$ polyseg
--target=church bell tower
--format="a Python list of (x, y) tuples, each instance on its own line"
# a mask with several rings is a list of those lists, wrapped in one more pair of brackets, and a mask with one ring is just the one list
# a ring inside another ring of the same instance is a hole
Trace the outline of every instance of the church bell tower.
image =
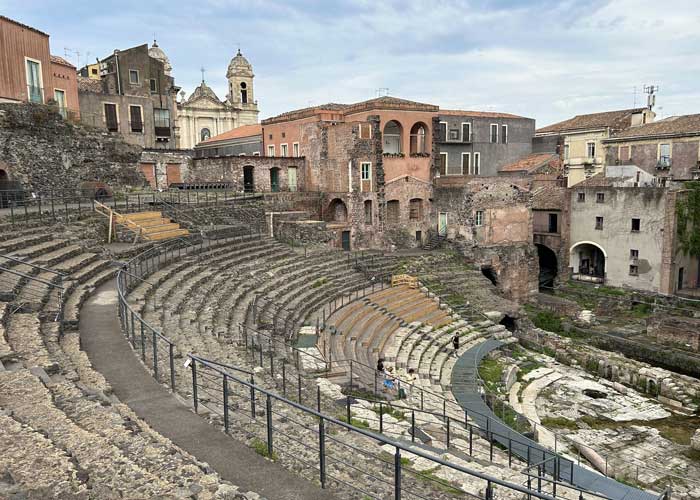
[(228, 85), (228, 92), (227, 99), (229, 104), (236, 108), (241, 110), (240, 117), (240, 125), (244, 125), (257, 123), (258, 113), (257, 101), (255, 100), (254, 85), (254, 75), (252, 67), (248, 60), (244, 57), (239, 49), (236, 55), (231, 61), (228, 67), (227, 73)]

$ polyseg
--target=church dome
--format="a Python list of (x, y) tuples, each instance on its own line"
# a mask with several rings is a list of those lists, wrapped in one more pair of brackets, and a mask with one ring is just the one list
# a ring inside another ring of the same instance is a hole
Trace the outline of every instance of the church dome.
[(189, 97), (186, 102), (191, 102), (198, 99), (202, 97), (208, 97), (217, 101), (220, 102), (219, 99), (211, 88), (203, 81), (202, 81), (200, 85), (194, 89), (193, 93)]
[(162, 49), (157, 44), (156, 40), (154, 40), (153, 45), (149, 48), (148, 52), (149, 56), (154, 58), (162, 62), (164, 66), (164, 71), (166, 75), (170, 76), (172, 70), (172, 66), (168, 58)]
[(254, 77), (252, 67), (248, 60), (244, 57), (239, 49), (236, 55), (231, 61), (228, 67), (227, 74), (227, 78), (231, 78), (233, 76), (243, 76)]

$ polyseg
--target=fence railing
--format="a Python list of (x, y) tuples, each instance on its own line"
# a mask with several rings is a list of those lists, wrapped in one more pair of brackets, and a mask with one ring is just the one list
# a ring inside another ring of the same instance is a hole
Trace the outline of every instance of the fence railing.
[[(263, 424), (265, 431), (262, 437), (268, 456), (274, 458), (276, 453), (295, 454), (299, 445), (319, 451), (315, 460), (304, 464), (316, 471), (323, 487), (332, 481), (374, 498), (375, 494), (365, 489), (363, 484), (345, 481), (338, 471), (344, 469), (372, 476), (343, 457), (349, 453), (361, 453), (370, 460), (377, 460), (378, 467), (391, 469), (394, 481), (388, 486), (397, 500), (404, 495), (417, 498), (431, 498), (419, 487), (422, 482), (432, 482), (441, 488), (455, 488), (451, 483), (414, 469), (403, 462), (401, 458), (416, 456), (482, 481), (484, 494), (477, 498), (494, 499), (496, 487), (526, 494), (530, 497), (552, 500), (550, 495), (451, 463), (392, 439), (357, 427), (314, 409), (289, 399), (256, 384), (254, 375), (248, 371), (187, 354), (192, 373), (191, 392), (195, 409), (202, 405), (223, 416), (225, 428), (231, 433), (234, 414), (239, 417), (241, 405), (246, 402), (251, 405), (250, 422), (237, 427), (238, 432), (246, 432), (256, 427), (250, 424)], [(237, 238), (233, 237), (215, 242), (168, 242), (151, 248), (131, 260), (118, 272), (117, 281), (120, 320), (127, 338), (146, 366), (152, 369), (154, 378), (176, 391), (178, 382), (183, 376), (181, 365), (174, 361), (184, 354), (177, 351), (177, 346), (161, 332), (154, 328), (128, 303), (127, 296), (133, 284), (172, 260), (230, 243)], [(369, 438), (394, 450), (393, 459), (388, 461), (381, 454), (358, 448), (338, 435), (338, 430)], [(300, 432), (311, 432), (307, 439), (298, 439), (288, 433), (275, 430), (295, 422), (288, 412), (311, 419), (319, 425), (310, 431), (307, 422), (294, 427)], [(230, 405), (229, 401), (235, 397), (242, 398), (237, 405)], [(345, 453), (333, 454), (330, 448), (345, 449)], [(382, 476), (373, 476), (369, 481), (387, 481)], [(287, 410), (283, 413), (277, 410), (282, 406)]]

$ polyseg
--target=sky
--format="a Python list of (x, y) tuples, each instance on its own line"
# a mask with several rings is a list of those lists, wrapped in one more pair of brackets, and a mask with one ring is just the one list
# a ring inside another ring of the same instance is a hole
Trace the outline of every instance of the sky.
[(0, 14), (49, 33), (52, 54), (61, 56), (82, 65), (120, 49), (151, 42), (155, 36), (172, 63), (176, 84), (189, 94), (202, 79), (200, 68), (205, 68), (205, 79), (221, 99), (226, 95), (226, 68), (239, 46), (254, 68), (256, 93), (261, 119), (294, 109), (331, 102), (351, 103), (375, 97), (380, 93), (438, 105), (442, 108), (509, 112), (537, 119), (538, 128), (579, 114), (627, 108), (645, 103), (644, 85), (659, 85), (655, 111), (662, 117), (700, 112), (700, 56), (700, 11), (697, 0), (293, 0), (201, 0), (182, 2), (175, 0), (99, 0), (0, 0)]

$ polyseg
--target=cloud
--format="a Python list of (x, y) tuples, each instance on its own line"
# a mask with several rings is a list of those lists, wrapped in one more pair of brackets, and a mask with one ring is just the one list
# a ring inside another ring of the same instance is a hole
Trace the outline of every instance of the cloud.
[(201, 0), (197, 3), (158, 0), (146, 3), (133, 1), (101, 1), (99, 9), (86, 0), (49, 2), (28, 1), (21, 4), (0, 1), (0, 6), (7, 15), (51, 33), (52, 50), (62, 56), (64, 47), (80, 49), (83, 60), (88, 50), (93, 57), (149, 41), (154, 32), (173, 64), (177, 84), (190, 93), (201, 78), (199, 67), (206, 67), (206, 80), (222, 98), (226, 92), (225, 70), (239, 43), (255, 69), (256, 93), (262, 117), (309, 105), (327, 102), (350, 102), (375, 97), (377, 88), (390, 88), (389, 94), (448, 107), (501, 110), (535, 117), (539, 126), (569, 117), (574, 114), (628, 107), (641, 102), (641, 85), (651, 82), (662, 86), (657, 102), (665, 115), (700, 111), (695, 81), (700, 67), (696, 54), (700, 36), (696, 28), (700, 19), (694, 0), (586, 0), (383, 0), (295, 0)]

